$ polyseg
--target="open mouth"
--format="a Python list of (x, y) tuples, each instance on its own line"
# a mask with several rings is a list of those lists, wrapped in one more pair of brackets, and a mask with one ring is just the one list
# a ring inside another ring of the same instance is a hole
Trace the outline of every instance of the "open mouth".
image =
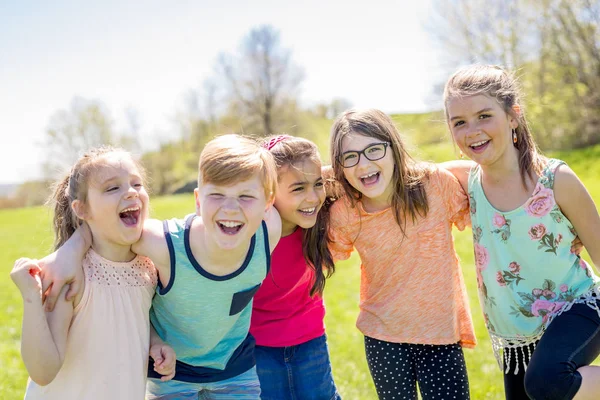
[(241, 222), (237, 221), (230, 221), (220, 220), (222, 221), (217, 221), (217, 224), (222, 232), (227, 235), (234, 235), (238, 233), (242, 228), (245, 225)]
[(479, 152), (485, 149), (489, 143), (491, 141), (487, 140), (483, 140), (469, 145), (470, 148), (475, 152)]
[(367, 175), (360, 177), (360, 181), (366, 186), (372, 185), (378, 182), (380, 174), (379, 172), (374, 172)]
[(302, 215), (306, 217), (310, 217), (316, 214), (317, 212), (317, 207), (313, 207), (309, 208), (299, 209), (298, 212)]
[(138, 207), (130, 207), (123, 210), (119, 213), (119, 216), (121, 220), (126, 226), (131, 227), (136, 226), (139, 220), (140, 214), (140, 208)]

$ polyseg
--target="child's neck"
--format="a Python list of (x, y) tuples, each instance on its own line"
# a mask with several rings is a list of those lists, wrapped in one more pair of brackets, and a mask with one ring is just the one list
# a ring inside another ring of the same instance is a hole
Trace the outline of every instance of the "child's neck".
[(212, 274), (219, 276), (223, 276), (232, 273), (242, 266), (250, 248), (251, 242), (241, 243), (236, 248), (224, 250), (206, 234), (200, 218), (196, 218), (192, 223), (190, 234), (190, 245), (192, 249), (192, 253), (203, 269)]
[(298, 225), (292, 222), (285, 220), (282, 219), (282, 226), (281, 237), (285, 237), (290, 235), (294, 233), (298, 227)]
[(384, 210), (391, 207), (391, 202), (390, 198), (386, 199), (372, 199), (367, 197), (363, 195), (360, 201), (361, 201), (363, 209), (368, 213), (372, 213)]
[(518, 158), (518, 153), (516, 149), (505, 152), (504, 157), (502, 157), (492, 164), (480, 165), (486, 182), (493, 185), (501, 185), (515, 180), (520, 181), (520, 170)]
[(102, 257), (108, 260), (118, 262), (128, 262), (132, 260), (136, 257), (136, 254), (131, 251), (131, 246), (119, 245), (100, 240), (93, 238), (92, 243), (92, 249), (98, 254)]

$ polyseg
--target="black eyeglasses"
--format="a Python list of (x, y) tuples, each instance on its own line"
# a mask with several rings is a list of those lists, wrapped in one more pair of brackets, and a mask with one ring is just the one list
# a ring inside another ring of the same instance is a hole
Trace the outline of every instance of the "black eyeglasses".
[(338, 159), (344, 168), (349, 168), (354, 166), (358, 164), (360, 159), (361, 154), (365, 156), (369, 161), (375, 161), (381, 159), (385, 157), (387, 148), (390, 143), (384, 142), (370, 145), (361, 151), (348, 151), (343, 153)]

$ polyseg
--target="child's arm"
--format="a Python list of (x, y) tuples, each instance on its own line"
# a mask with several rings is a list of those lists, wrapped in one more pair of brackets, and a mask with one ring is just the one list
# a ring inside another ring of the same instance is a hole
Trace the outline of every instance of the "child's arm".
[(162, 375), (161, 381), (169, 381), (174, 377), (176, 370), (175, 371), (176, 363), (176, 355), (174, 350), (169, 345), (165, 344), (157, 333), (152, 325), (150, 325), (150, 355), (154, 361), (154, 371)]
[(596, 267), (600, 267), (600, 217), (594, 202), (586, 188), (573, 171), (567, 165), (561, 165), (557, 170), (555, 175), (554, 190), (554, 194), (556, 202), (562, 211), (572, 224)]
[(447, 170), (451, 172), (458, 180), (466, 193), (468, 193), (468, 178), (470, 170), (477, 164), (473, 161), (465, 160), (454, 160), (438, 164), (438, 166)]
[(77, 274), (81, 267), (81, 263), (92, 242), (91, 232), (87, 224), (83, 223), (73, 234), (57, 251), (39, 260), (39, 264), (42, 269), (40, 276), (42, 280), (42, 299), (47, 311), (52, 311), (62, 290), (65, 285), (70, 285), (66, 294), (67, 299), (70, 300), (79, 292), (83, 282), (76, 277), (84, 275)]
[(137, 254), (150, 258), (158, 271), (159, 278), (163, 287), (167, 287), (170, 277), (170, 270), (171, 266), (169, 249), (166, 240), (162, 221), (154, 219), (150, 219), (145, 222), (143, 231), (139, 240), (132, 245), (132, 251)]
[(273, 205), (266, 213), (265, 220), (267, 227), (269, 238), (269, 243), (271, 254), (275, 248), (281, 237), (281, 231), (282, 225), (281, 218), (278, 212)]
[(40, 268), (33, 260), (21, 258), (16, 262), (10, 275), (13, 281), (19, 289), (23, 298), (24, 306), (21, 345), (21, 354), (25, 365), (31, 379), (38, 384), (43, 386), (49, 384), (56, 376), (63, 364), (66, 350), (68, 332), (73, 313), (73, 302), (65, 300), (66, 285), (62, 290), (54, 311), (50, 313), (46, 313), (42, 304), (41, 291), (41, 282), (39, 278)]

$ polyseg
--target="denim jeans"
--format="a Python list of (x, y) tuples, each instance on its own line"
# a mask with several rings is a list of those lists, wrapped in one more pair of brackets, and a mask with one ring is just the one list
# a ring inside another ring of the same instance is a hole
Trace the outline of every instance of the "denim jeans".
[(261, 400), (336, 400), (341, 399), (334, 384), (325, 335), (299, 345), (283, 347), (274, 347), (256, 346), (255, 351), (257, 371), (261, 387)]
[(204, 383), (195, 383), (172, 380), (167, 382), (162, 382), (157, 379), (149, 378), (147, 382), (147, 399), (152, 400), (259, 400), (261, 391), (255, 367), (235, 377), (221, 381)]
[[(505, 385), (506, 399), (513, 400), (530, 398), (535, 400), (552, 399), (572, 399), (580, 388), (582, 379), (577, 369), (583, 366), (589, 365), (600, 355), (600, 318), (597, 310), (584, 304), (575, 304), (569, 311), (565, 312), (552, 321), (541, 338), (532, 354), (527, 370), (515, 375), (511, 372), (505, 375)], [(600, 307), (599, 299), (596, 307)]]

